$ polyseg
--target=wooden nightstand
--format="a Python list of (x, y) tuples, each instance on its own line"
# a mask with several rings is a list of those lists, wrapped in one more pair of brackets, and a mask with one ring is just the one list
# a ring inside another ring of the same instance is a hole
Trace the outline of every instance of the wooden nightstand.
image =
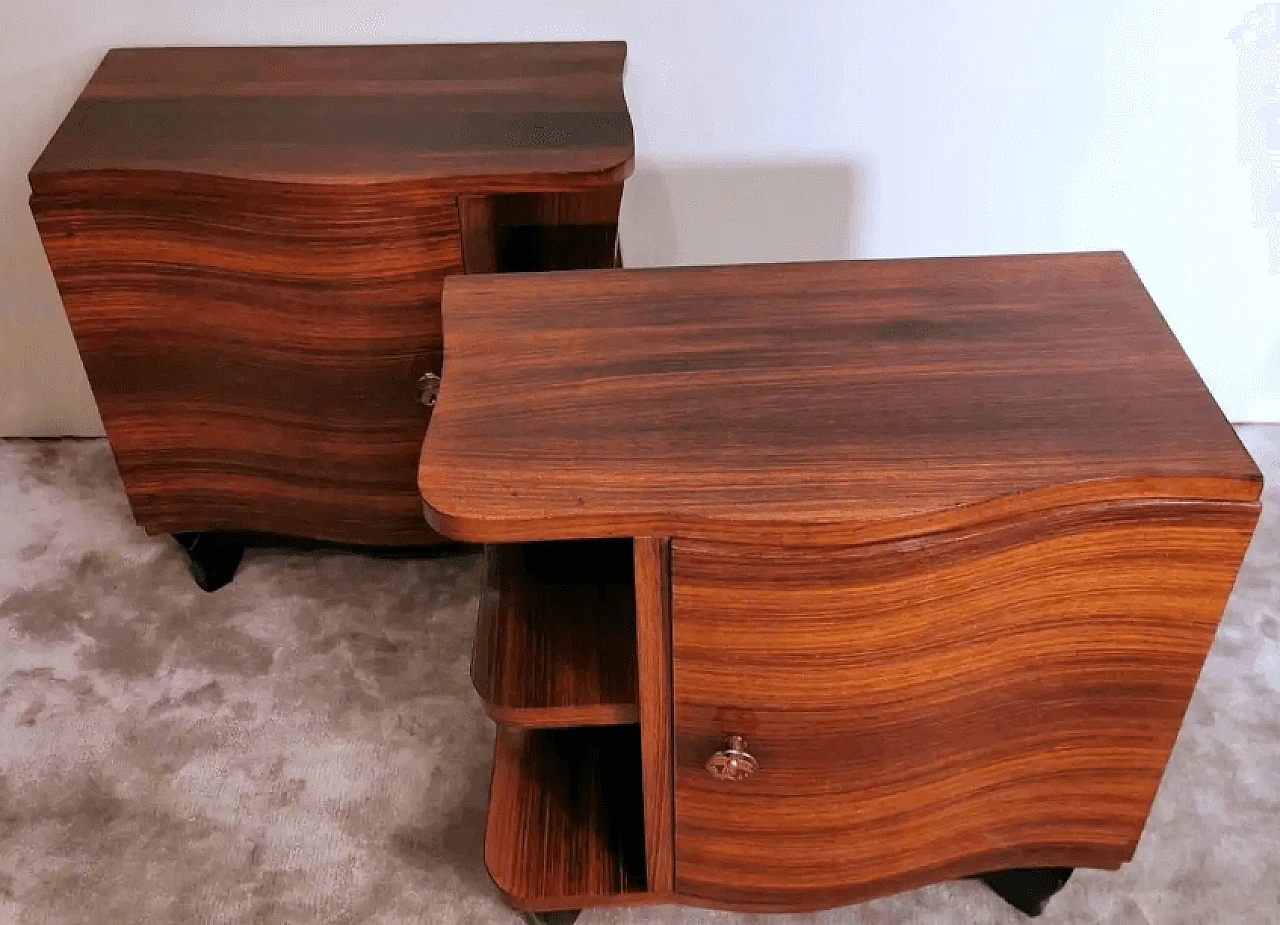
[(445, 276), (457, 273), (609, 267), (617, 264), (617, 221), (623, 181), (632, 170), (633, 136), (622, 87), (624, 43), (491, 44), (487, 45), (121, 49), (110, 51), (30, 173), (31, 206), (134, 513), (148, 533), (174, 533), (189, 550), (198, 580), (210, 591), (232, 577), (246, 533), (373, 546), (415, 546), (440, 540), (423, 522), (414, 476), (441, 358), (439, 296)]
[(515, 907), (532, 911), (671, 901), (740, 910), (816, 910), (956, 877), (983, 875), (1006, 897), (1035, 912), (1076, 866), (1116, 868), (1133, 855), (1191, 694), (1259, 513), (1261, 477), (1121, 253), (469, 277), (446, 282), (444, 379), (419, 470), (428, 521), (444, 535), (491, 545), (472, 676), (498, 728), (486, 846), (490, 875)]

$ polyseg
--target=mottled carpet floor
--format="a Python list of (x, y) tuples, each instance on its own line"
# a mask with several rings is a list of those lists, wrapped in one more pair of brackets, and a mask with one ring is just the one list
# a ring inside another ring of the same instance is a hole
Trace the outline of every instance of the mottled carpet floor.
[[(481, 858), (491, 730), (468, 683), (467, 666), (481, 572), (474, 552), (424, 560), (386, 560), (351, 554), (250, 550), (235, 582), (213, 595), (197, 590), (173, 541), (147, 537), (134, 526), (107, 445), (101, 441), (0, 441), (0, 925), (115, 923), (170, 925), (310, 925), (314, 923), (518, 923), (487, 879)], [(1280, 427), (1248, 427), (1241, 434), (1270, 479), (1264, 514), (1134, 861), (1117, 872), (1081, 871), (1053, 901), (1041, 922), (1157, 925), (1280, 922)], [(959, 882), (809, 916), (749, 916), (670, 907), (586, 912), (581, 923), (871, 924), (1028, 922), (975, 882)]]

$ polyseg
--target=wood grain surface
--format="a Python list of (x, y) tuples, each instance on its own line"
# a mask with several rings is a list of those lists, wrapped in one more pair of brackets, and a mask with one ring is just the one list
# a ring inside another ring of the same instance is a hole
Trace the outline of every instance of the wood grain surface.
[[(1256, 503), (1136, 502), (1083, 506), (930, 537), (853, 548), (769, 547), (676, 538), (672, 548), (675, 728), (675, 892), (728, 907), (793, 910), (829, 907), (956, 877), (1005, 868), (1052, 866), (1116, 867), (1132, 855), (1259, 511)], [(746, 780), (729, 783), (713, 780), (703, 765), (729, 734), (743, 735), (761, 767)]]
[(631, 172), (634, 138), (621, 84), (627, 46), (620, 42), (447, 45), (117, 49), (111, 50), (30, 173), (35, 192), (51, 192), (82, 174), (103, 171), (140, 171), (307, 183), (338, 183), (431, 180), (435, 189), (462, 192), (561, 190), (595, 184), (615, 186)]
[(615, 905), (646, 897), (645, 860), (638, 729), (633, 726), (556, 730), (498, 730), (485, 839), (485, 861), (491, 878), (512, 906), (530, 911), (575, 909), (599, 905)]
[(471, 274), (486, 274), (499, 272), (499, 259), (494, 197), (485, 195), (464, 195), (458, 197), (458, 207), (463, 256), (465, 272)]
[(1262, 479), (1122, 253), (846, 262), (454, 278), (446, 283), (443, 307), (447, 335), (443, 382), (419, 471), (428, 519), (438, 531), (460, 540), (497, 542), (594, 536), (680, 536), (808, 543), (852, 543), (921, 534), (1062, 505), (1138, 497), (1256, 501)]
[(423, 524), (414, 475), (430, 411), (419, 402), (416, 384), (423, 372), (439, 370), (441, 337), (438, 305), (444, 274), (462, 271), (456, 203), (450, 196), (381, 187), (322, 187), (211, 180), (194, 188), (178, 176), (134, 176), (126, 186), (103, 181), (92, 191), (33, 197), (40, 232), (136, 518), (150, 533), (234, 529), (372, 545), (411, 545), (439, 539)]
[(672, 681), (670, 570), (670, 542), (665, 539), (642, 537), (635, 540), (635, 576), (641, 748), (643, 769), (644, 829), (648, 882), (650, 891), (669, 894), (673, 890), (674, 863)]
[(637, 722), (636, 595), (632, 565), (632, 543), (617, 541), (587, 541), (486, 547), (486, 583), (481, 597), (471, 676), (490, 716), (502, 725), (532, 728), (633, 724)]
[[(442, 346), (438, 304), (444, 275), (477, 268), (490, 271), (600, 265), (613, 255), (620, 184), (631, 168), (632, 132), (622, 93), (623, 43), (548, 43), (501, 45), (117, 49), (110, 52), (31, 171), (31, 205), (137, 519), (150, 532), (230, 531), (379, 546), (418, 546), (441, 539), (424, 524), (414, 475), (430, 411), (419, 402), (418, 379), (439, 369)], [(472, 267), (476, 241), (493, 246), (488, 265)], [(512, 227), (508, 212), (528, 223)]]

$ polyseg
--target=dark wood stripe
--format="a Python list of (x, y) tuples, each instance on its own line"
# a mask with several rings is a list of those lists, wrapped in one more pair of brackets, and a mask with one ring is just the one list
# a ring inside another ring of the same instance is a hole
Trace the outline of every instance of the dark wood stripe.
[(380, 95), (387, 88), (407, 87), (428, 94), (434, 86), (459, 84), (515, 89), (548, 81), (572, 79), (612, 85), (619, 81), (626, 56), (625, 42), (551, 42), (423, 45), (378, 45), (121, 48), (109, 50), (83, 94), (90, 98), (119, 98), (128, 96), (286, 94), (317, 88), (322, 94), (358, 92), (372, 85)]
[(622, 87), (624, 43), (536, 43), (506, 45), (291, 48), (121, 49), (109, 54), (30, 172), (31, 186), (37, 193), (65, 189), (107, 170), (341, 185), (404, 180), (431, 181), (437, 191), (466, 192), (557, 189), (599, 182), (616, 185), (630, 172), (635, 143)]

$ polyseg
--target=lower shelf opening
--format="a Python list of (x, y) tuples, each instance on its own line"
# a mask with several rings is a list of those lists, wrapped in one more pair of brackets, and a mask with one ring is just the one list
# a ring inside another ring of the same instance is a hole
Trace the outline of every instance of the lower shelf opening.
[(498, 728), (486, 836), (486, 862), (493, 880), (515, 905), (534, 912), (609, 904), (611, 898), (647, 891), (639, 728), (635, 726), (539, 730)]

